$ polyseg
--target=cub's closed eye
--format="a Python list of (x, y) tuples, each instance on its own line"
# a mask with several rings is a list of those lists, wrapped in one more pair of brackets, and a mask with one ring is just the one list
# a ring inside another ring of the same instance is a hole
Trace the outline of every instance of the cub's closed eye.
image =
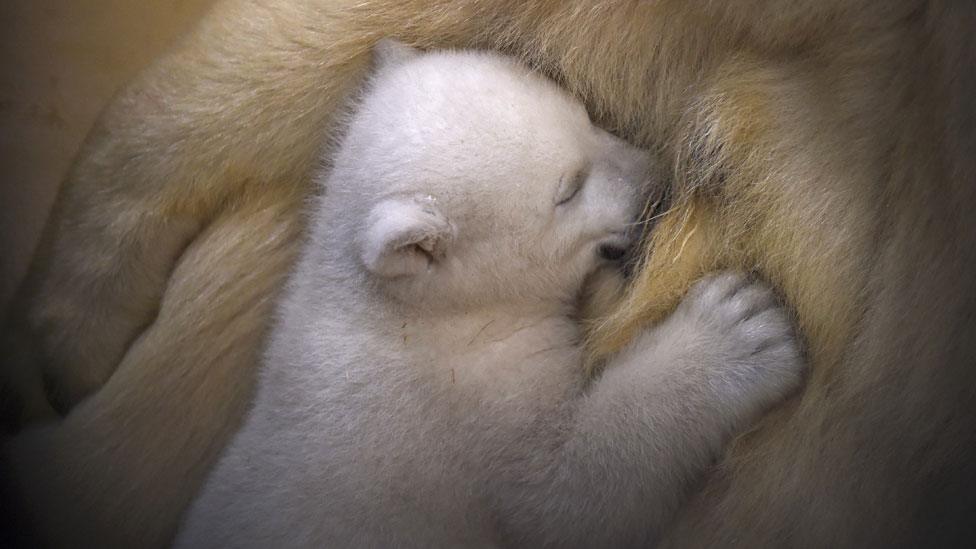
[(567, 204), (576, 197), (584, 184), (588, 174), (586, 169), (580, 169), (573, 173), (569, 174), (564, 174), (560, 179), (559, 188), (558, 186), (555, 202), (556, 206)]

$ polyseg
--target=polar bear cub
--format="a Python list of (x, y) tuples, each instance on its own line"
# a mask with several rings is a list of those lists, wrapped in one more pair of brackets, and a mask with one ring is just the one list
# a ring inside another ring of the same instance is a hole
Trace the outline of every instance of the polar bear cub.
[(278, 322), (272, 331), (253, 408), (188, 513), (176, 544), (185, 547), (297, 547), (626, 546), (652, 543), (694, 479), (716, 458), (732, 435), (799, 385), (802, 367), (790, 325), (768, 289), (734, 273), (702, 280), (667, 321), (643, 333), (592, 381), (585, 377), (577, 308), (584, 281), (599, 270), (611, 270), (628, 245), (631, 228), (652, 188), (646, 154), (592, 125), (583, 107), (555, 84), (500, 55), (467, 51), (423, 53), (386, 41), (377, 49), (378, 65), (338, 147), (315, 208), (307, 243), (280, 306)]

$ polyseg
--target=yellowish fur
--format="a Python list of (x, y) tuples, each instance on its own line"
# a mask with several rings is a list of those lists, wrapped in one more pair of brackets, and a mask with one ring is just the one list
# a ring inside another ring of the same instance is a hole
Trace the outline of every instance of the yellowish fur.
[(405, 1), (224, 0), (180, 45), (128, 87), (103, 114), (66, 183), (7, 335), (20, 360), (7, 378), (28, 416), (45, 413), (38, 371), (49, 377), (59, 407), (72, 409), (65, 419), (11, 440), (12, 474), (40, 536), (58, 544), (90, 543), (159, 546), (169, 539), (180, 513), (244, 409), (271, 301), (294, 251), (301, 225), (299, 207), (321, 142), (337, 109), (365, 73), (370, 46), (380, 37), (393, 36), (421, 47), (486, 47), (519, 56), (582, 97), (598, 121), (643, 146), (655, 147), (672, 168), (674, 202), (651, 236), (645, 266), (617, 308), (594, 328), (595, 356), (618, 349), (640, 325), (663, 317), (698, 275), (721, 266), (751, 269), (773, 283), (793, 310), (806, 341), (813, 370), (805, 392), (736, 443), (678, 519), (665, 543), (672, 546), (886, 546), (959, 543), (976, 535), (971, 495), (976, 489), (976, 368), (976, 221), (974, 76), (976, 9), (966, 2), (865, 1), (734, 2), (497, 0)]

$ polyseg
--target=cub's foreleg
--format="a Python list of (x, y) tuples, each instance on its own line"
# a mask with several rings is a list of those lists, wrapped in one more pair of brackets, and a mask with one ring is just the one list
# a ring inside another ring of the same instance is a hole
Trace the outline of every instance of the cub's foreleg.
[(645, 545), (658, 535), (692, 482), (718, 457), (727, 441), (766, 409), (799, 387), (803, 369), (799, 349), (789, 319), (768, 288), (739, 274), (723, 274), (698, 282), (670, 318), (644, 333), (615, 357), (575, 410), (552, 454), (528, 458), (536, 463), (516, 475), (499, 501), (514, 502), (507, 524), (515, 525), (508, 535), (520, 542), (541, 542), (558, 546), (618, 546)]

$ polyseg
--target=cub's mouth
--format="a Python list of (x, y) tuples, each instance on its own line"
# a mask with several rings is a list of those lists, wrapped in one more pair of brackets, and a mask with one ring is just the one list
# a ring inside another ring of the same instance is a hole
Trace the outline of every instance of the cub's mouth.
[(638, 241), (636, 231), (631, 230), (635, 227), (625, 227), (611, 233), (598, 242), (595, 252), (601, 263), (602, 270), (608, 270), (616, 272), (626, 280), (635, 269), (632, 265), (636, 263)]
[[(670, 184), (656, 185), (647, 184), (645, 188), (650, 189), (645, 195), (643, 200), (644, 206), (641, 213), (627, 231), (628, 241), (624, 254), (618, 258), (613, 260), (620, 263), (620, 269), (625, 279), (629, 280), (639, 267), (643, 255), (640, 251), (646, 248), (659, 219), (670, 210), (672, 203), (672, 188)], [(607, 258), (603, 254), (602, 245), (599, 247), (601, 258)]]

